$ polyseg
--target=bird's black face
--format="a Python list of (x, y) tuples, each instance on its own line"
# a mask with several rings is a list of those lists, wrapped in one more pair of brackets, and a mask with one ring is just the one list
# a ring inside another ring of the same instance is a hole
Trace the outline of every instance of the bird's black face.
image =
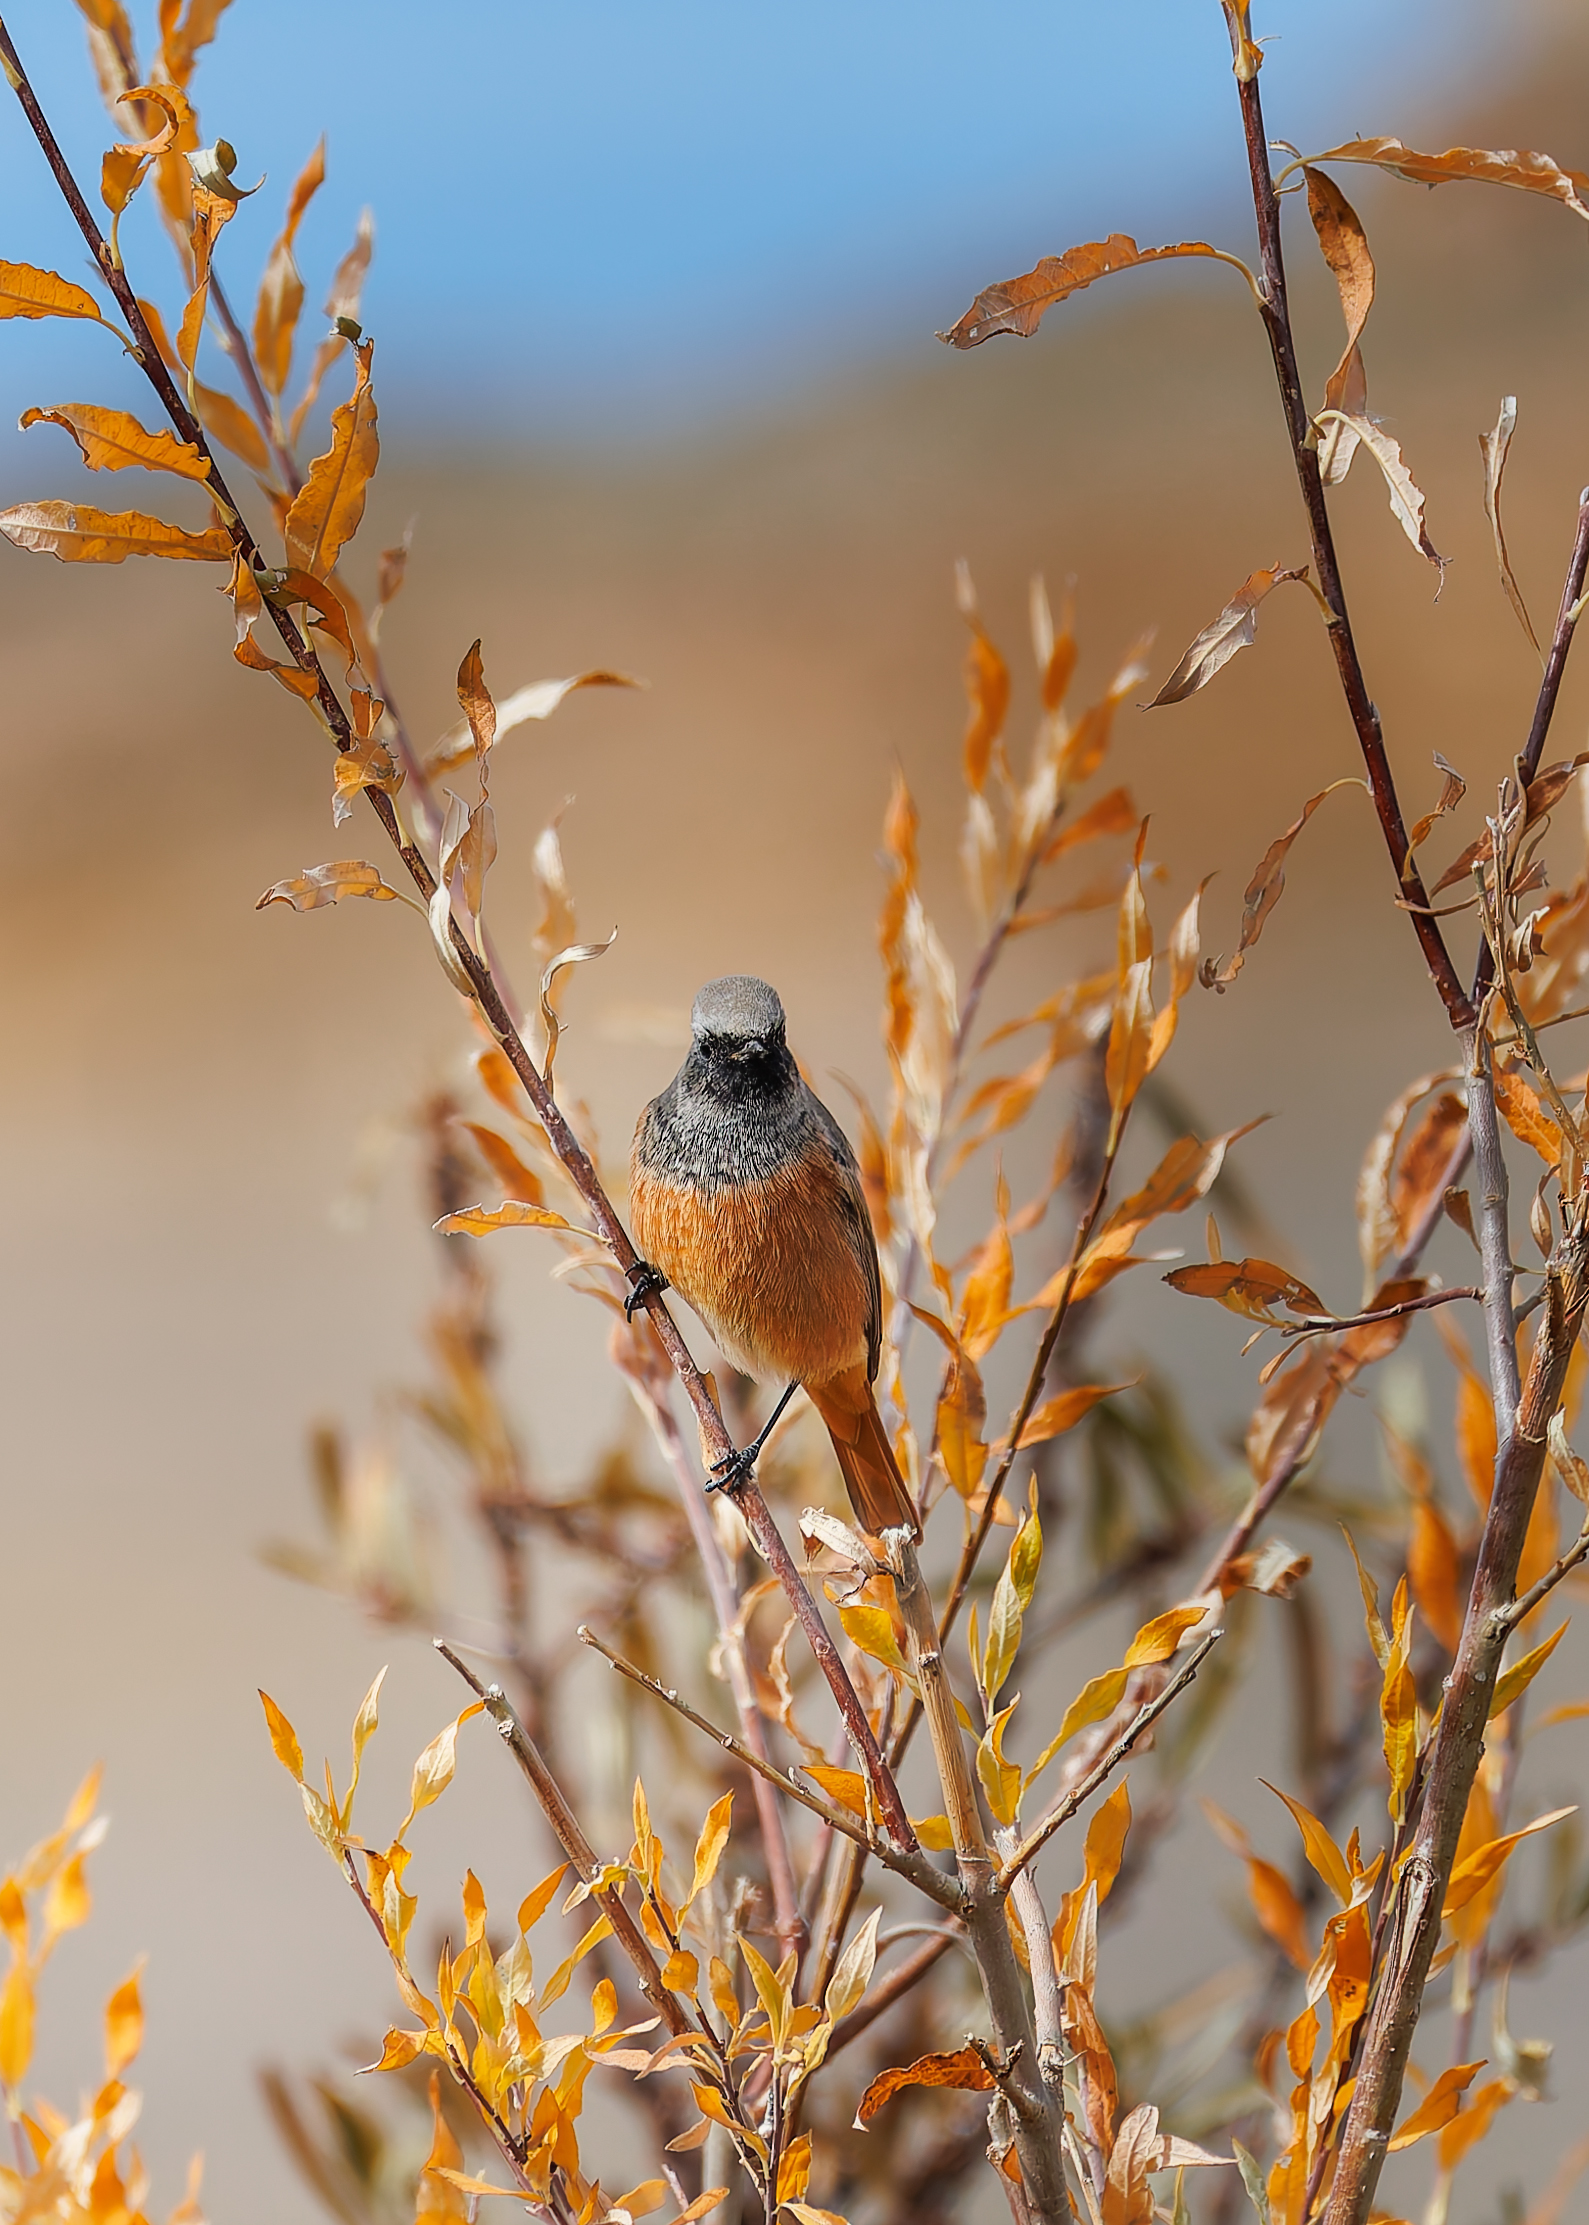
[(697, 1030), (681, 1078), (688, 1089), (701, 1092), (722, 1103), (736, 1103), (779, 1096), (789, 1088), (797, 1072), (786, 1045), (782, 1022), (762, 1033), (746, 1033)]
[(697, 995), (692, 1014), (692, 1045), (679, 1079), (686, 1090), (728, 1105), (767, 1100), (785, 1094), (797, 1081), (797, 1072), (786, 1047), (784, 1011), (775, 991), (755, 977), (736, 975), (709, 982)]

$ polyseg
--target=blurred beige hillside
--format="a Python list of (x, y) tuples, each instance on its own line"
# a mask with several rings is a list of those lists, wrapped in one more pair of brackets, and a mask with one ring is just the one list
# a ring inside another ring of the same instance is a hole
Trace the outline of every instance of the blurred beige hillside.
[[(425, 1650), (261, 1565), (262, 1540), (313, 1534), (305, 1427), (331, 1413), (365, 1429), (407, 1373), (436, 1270), (400, 1125), (417, 1098), (456, 1069), (466, 1036), (419, 922), (392, 904), (300, 918), (252, 909), (263, 887), (324, 857), (378, 853), (361, 819), (332, 831), (327, 757), (287, 697), (230, 661), (230, 615), (200, 567), (65, 568), (0, 549), (5, 781), (0, 1119), (5, 1467), (0, 1557), (0, 1842), (8, 1855), (50, 1826), (89, 1760), (104, 1755), (113, 1832), (97, 1863), (96, 1924), (59, 1953), (41, 2032), (41, 2083), (67, 2093), (106, 1988), (147, 1947), (149, 2159), (172, 2201), (191, 2147), (208, 2150), (212, 2214), (238, 2225), (305, 2213), (252, 2088), (261, 2060), (311, 2061), (385, 2023), (390, 1987), (267, 1751), (253, 1687), (287, 1704), (311, 1753), (340, 1749), (359, 1693), (392, 1657), (371, 1802), (391, 1801), (455, 1698)], [(780, 416), (621, 455), (386, 451), (363, 549), (417, 525), (407, 585), (386, 626), (393, 680), (418, 734), (452, 725), (457, 662), (478, 634), (494, 689), (604, 664), (645, 676), (645, 693), (584, 692), (501, 746), (493, 925), (511, 975), (531, 980), (532, 842), (558, 809), (582, 931), (619, 939), (572, 987), (560, 1068), (619, 1166), (637, 1108), (674, 1070), (678, 1019), (702, 979), (732, 969), (772, 978), (818, 1085), (835, 1069), (879, 1086), (876, 846), (892, 767), (902, 765), (921, 803), (928, 887), (957, 958), (968, 948), (954, 859), (963, 704), (952, 566), (964, 556), (1016, 677), (1015, 741), (1032, 716), (1026, 582), (1074, 578), (1086, 695), (1149, 628), (1152, 686), (1252, 569), (1306, 553), (1261, 330), (1236, 274), (1214, 266), (1128, 274), (1054, 314), (1038, 338), (959, 355), (904, 334), (898, 362), (818, 389)], [(1538, 669), (1495, 580), (1476, 443), (1506, 392), (1520, 399), (1507, 491), (1509, 543), (1537, 624), (1548, 627), (1588, 459), (1589, 243), (1570, 214), (1521, 195), (1453, 185), (1433, 194), (1366, 174), (1345, 181), (1375, 249), (1380, 291), (1364, 340), (1372, 406), (1403, 445), (1449, 568), (1440, 600), (1361, 460), (1336, 505), (1363, 654), (1411, 810), (1433, 807), (1438, 748), (1483, 796), (1523, 740)], [(1345, 1301), (1359, 1282), (1350, 1202), (1359, 1154), (1389, 1096), (1449, 1053), (1362, 796), (1343, 790), (1298, 840), (1284, 898), (1236, 989), (1190, 1002), (1172, 1074), (1207, 1132), (1270, 1112), (1240, 1163), (1311, 1283)], [(1186, 706), (1123, 714), (1116, 767), (1151, 820), (1161, 916), (1206, 872), (1205, 948), (1231, 949), (1251, 865), (1311, 793), (1358, 766), (1314, 606), (1295, 589), (1264, 605), (1257, 645)], [(497, 1238), (525, 1435), (539, 1467), (569, 1474), (628, 1420), (593, 1310), (569, 1299), (533, 1239)], [(1585, 164), (1589, 33), (1564, 20), (1547, 64), (1437, 117), (1341, 118), (1429, 144), (1532, 145)], [(1245, 1422), (1256, 1373), (1218, 1310), (1179, 1304), (1144, 1274), (1113, 1299), (1134, 1335), (1172, 1337), (1192, 1414), (1211, 1440)], [(490, 1741), (477, 1740), (422, 1854), (445, 1883), (466, 1840), (508, 1874), (544, 1863)], [(1589, 2112), (1582, 1949), (1514, 1996), (1513, 2022), (1558, 2041), (1551, 2152)], [(1288, 230), (1313, 395), (1340, 351), (1337, 297), (1296, 202)], [(1485, 2200), (1540, 2136), (1520, 2108), (1485, 2150), (1466, 2196)], [(1570, 671), (1551, 754), (1583, 745), (1589, 663)], [(1253, 1722), (1216, 1774), (1246, 1802), (1266, 1730)], [(31, 452), (26, 493), (70, 490), (71, 471)], [(1032, 256), (1071, 245), (1057, 214), (1033, 211)], [(1172, 1959), (1189, 1980), (1225, 1950), (1182, 1936)], [(997, 270), (945, 280), (944, 326)], [(1583, 1726), (1558, 1733), (1557, 1773), (1583, 1777)], [(467, 1609), (471, 1569), (436, 1569), (437, 1593)], [(1584, 1649), (1551, 1665), (1562, 1695), (1584, 1690)], [(1285, 131), (1284, 56), (1266, 82), (1272, 130)], [(1226, 1860), (1196, 1826), (1185, 1859)], [(1019, 965), (1041, 994), (1040, 936)]]

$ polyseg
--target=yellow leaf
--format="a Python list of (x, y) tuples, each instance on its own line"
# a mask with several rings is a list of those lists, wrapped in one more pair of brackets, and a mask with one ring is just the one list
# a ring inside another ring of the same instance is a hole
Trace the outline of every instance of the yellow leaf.
[(823, 2004), (825, 2014), (835, 2024), (863, 1999), (875, 1966), (877, 1934), (882, 1912), (876, 1908), (846, 1948), (827, 1987)]
[(427, 2034), (423, 2031), (406, 2031), (394, 2028), (387, 2031), (381, 2059), (368, 2068), (373, 2071), (404, 2070), (426, 2050)]
[(545, 1911), (567, 1872), (567, 1863), (560, 1865), (542, 1881), (521, 1903), (517, 1912), (517, 1926), (521, 1934), (527, 1934)]
[(1323, 1824), (1304, 1806), (1266, 1780), (1260, 1780), (1284, 1802), (1293, 1816), (1302, 1835), (1305, 1853), (1310, 1864), (1344, 1909), (1352, 1900), (1352, 1875), (1344, 1856)]
[(370, 1738), (378, 1727), (378, 1710), (379, 1694), (387, 1671), (384, 1666), (374, 1680), (360, 1706), (352, 1731), (353, 1766), (349, 1787), (340, 1811), (339, 1821), (344, 1832), (350, 1828), (355, 1794), (359, 1783), (363, 1755)]
[(832, 1800), (864, 1821), (867, 1815), (867, 1790), (864, 1778), (856, 1772), (825, 1764), (808, 1763), (803, 1765), (805, 1774), (813, 1779)]
[(1398, 1584), (1393, 1604), (1391, 1648), (1383, 1672), (1381, 1707), (1384, 1752), (1390, 1776), (1389, 1816), (1399, 1824), (1417, 1766), (1418, 1715), (1415, 1683), (1409, 1665), (1413, 1617), (1407, 1603), (1407, 1582), (1405, 1576)]
[(99, 322), (106, 322), (93, 298), (84, 289), (51, 272), (25, 264), (0, 261), (0, 320), (12, 318), (39, 319), (48, 316), (83, 318)]
[(1206, 1618), (1206, 1606), (1193, 1603), (1172, 1608), (1141, 1627), (1127, 1652), (1123, 1666), (1128, 1670), (1164, 1662), (1174, 1655), (1183, 1634)]
[(1065, 1743), (1079, 1730), (1106, 1717), (1118, 1703), (1125, 1691), (1128, 1680), (1128, 1671), (1119, 1667), (1090, 1680), (1068, 1708), (1058, 1731), (1027, 1774), (1026, 1781), (1029, 1785)]
[(690, 1891), (683, 1905), (687, 1909), (712, 1882), (731, 1833), (732, 1823), (733, 1795), (730, 1791), (712, 1805), (700, 1832), (695, 1852), (694, 1875)]
[(148, 432), (130, 413), (86, 404), (66, 404), (47, 409), (31, 408), (19, 419), (19, 430), (43, 423), (58, 425), (70, 435), (89, 469), (121, 470), (132, 466), (167, 471), (196, 481), (208, 478), (210, 461), (196, 448), (167, 431)]
[(445, 1234), (464, 1233), (478, 1238), (508, 1227), (542, 1227), (560, 1230), (572, 1230), (573, 1224), (551, 1209), (517, 1200), (509, 1200), (492, 1209), (476, 1206), (446, 1216), (435, 1224), (437, 1232)]
[(1488, 1842), (1458, 1864), (1452, 1872), (1442, 1910), (1442, 1919), (1449, 1918), (1486, 1886), (1506, 1862), (1514, 1848), (1526, 1838), (1548, 1828), (1577, 1811), (1574, 1803), (1536, 1818), (1526, 1827)]
[(806, 2131), (789, 2145), (780, 2159), (776, 2187), (777, 2201), (782, 2204), (798, 2201), (806, 2193), (810, 2175), (812, 2155), (812, 2135)]
[[(695, 2221), (705, 2218), (727, 2198), (729, 2191), (727, 2187), (720, 2186), (707, 2189), (671, 2220), (668, 2225), (695, 2225)], [(795, 2204), (791, 2208), (797, 2213), (803, 2205)], [(845, 2225), (843, 2220), (835, 2220), (832, 2225)]]
[(29, 1970), (23, 1962), (17, 1961), (12, 1965), (0, 1994), (0, 2081), (14, 2090), (25, 2076), (32, 2058), (34, 2019), (34, 1999)]
[(1497, 1682), (1488, 1713), (1488, 1720), (1493, 1720), (1511, 1706), (1532, 1681), (1567, 1630), (1568, 1625), (1565, 1621), (1550, 1637), (1505, 1670)]
[(45, 1937), (52, 1939), (84, 1923), (91, 1913), (92, 1902), (84, 1871), (85, 1855), (81, 1851), (71, 1857), (52, 1882), (44, 1911)]
[(1457, 2115), (1461, 2107), (1462, 2096), (1487, 2059), (1452, 2066), (1441, 2074), (1417, 2108), (1396, 2131), (1389, 2144), (1391, 2153), (1403, 2149), (1443, 2127)]
[(410, 1807), (396, 1837), (401, 1841), (418, 1813), (438, 1799), (451, 1781), (456, 1767), (456, 1742), (458, 1731), (465, 1722), (483, 1712), (484, 1703), (477, 1701), (467, 1707), (431, 1741), (416, 1762), (412, 1778)]
[(858, 1649), (906, 1679), (911, 1675), (908, 1665), (900, 1651), (891, 1617), (885, 1607), (863, 1604), (839, 1607), (840, 1622), (845, 1632)]
[(128, 1977), (111, 1995), (105, 2010), (106, 2076), (117, 2079), (137, 2054), (142, 2043), (144, 2023), (139, 1987), (140, 1962)]
[[(946, 1815), (940, 1814), (925, 1818), (910, 1818), (911, 1825), (921, 1846), (930, 1851), (950, 1851), (953, 1846), (952, 1830)], [(1585, 1703), (1584, 1711), (1589, 1714), (1589, 1703)]]
[(677, 1949), (670, 1955), (663, 1969), (663, 1983), (671, 1991), (693, 1996), (699, 1980), (698, 1958), (689, 1950)]
[(368, 382), (373, 343), (366, 341), (356, 349), (359, 367), (353, 396), (333, 412), (331, 447), (311, 465), (309, 477), (291, 505), (283, 529), (290, 562), (316, 577), (323, 577), (334, 568), (341, 550), (356, 532), (362, 519), (369, 480), (375, 471), (379, 453), (376, 404)]
[(112, 513), (55, 499), (15, 505), (0, 512), (0, 532), (21, 549), (53, 555), (61, 561), (118, 564), (130, 557), (145, 556), (204, 561), (230, 561), (234, 548), (228, 533), (218, 528), (195, 533), (139, 512)]
[(274, 902), (284, 902), (300, 913), (335, 904), (350, 895), (382, 901), (395, 899), (398, 892), (383, 882), (378, 868), (362, 860), (341, 860), (306, 869), (300, 876), (274, 884), (258, 899), (255, 909), (263, 909)]
[(273, 1700), (261, 1690), (259, 1694), (265, 1711), (270, 1739), (278, 1760), (299, 1783), (303, 1783), (303, 1762), (301, 1748), (292, 1725)]

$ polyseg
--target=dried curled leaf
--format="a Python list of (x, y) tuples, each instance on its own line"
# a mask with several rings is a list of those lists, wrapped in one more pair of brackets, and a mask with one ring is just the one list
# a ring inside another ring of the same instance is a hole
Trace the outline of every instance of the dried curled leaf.
[(1447, 560), (1432, 546), (1424, 522), (1424, 497), (1402, 459), (1399, 444), (1371, 419), (1326, 407), (1315, 421), (1320, 430), (1335, 423), (1351, 431), (1377, 462), (1385, 481), (1392, 511), (1413, 547), (1431, 563), (1443, 579)]
[(1187, 242), (1142, 250), (1128, 235), (1112, 234), (1105, 240), (1078, 245), (1057, 256), (1045, 257), (1031, 272), (984, 288), (953, 328), (938, 337), (958, 349), (969, 349), (1001, 333), (1024, 337), (1034, 334), (1048, 308), (1106, 276), (1154, 262), (1177, 258), (1200, 257), (1222, 261), (1242, 270), (1252, 287), (1252, 275), (1238, 259), (1202, 242)]
[(1162, 1279), (1182, 1294), (1212, 1298), (1230, 1310), (1274, 1326), (1279, 1322), (1274, 1306), (1283, 1304), (1293, 1314), (1331, 1319), (1327, 1307), (1307, 1285), (1268, 1261), (1246, 1257), (1238, 1261), (1210, 1261), (1171, 1271)]
[[(567, 678), (532, 683), (516, 690), (496, 706), (495, 741), (501, 741), (510, 730), (526, 722), (546, 720), (571, 693), (584, 688), (598, 686), (641, 688), (647, 683), (632, 675), (599, 667)], [(428, 776), (445, 773), (466, 760), (475, 750), (474, 736), (467, 719), (442, 737), (424, 762)]]
[(233, 544), (227, 532), (218, 528), (196, 533), (139, 512), (111, 513), (54, 499), (15, 505), (0, 512), (0, 532), (21, 549), (52, 555), (62, 561), (118, 564), (133, 556), (225, 562), (233, 556)]
[(1261, 569), (1253, 572), (1216, 618), (1197, 635), (1147, 709), (1182, 702), (1205, 686), (1237, 652), (1255, 642), (1258, 606), (1273, 589), (1286, 582), (1307, 580), (1308, 566), (1297, 569)]
[(272, 248), (257, 298), (253, 337), (254, 355), (262, 383), (270, 394), (279, 398), (288, 382), (295, 333), (305, 291), (293, 254), (296, 232), (309, 202), (325, 177), (325, 143), (323, 137), (294, 184), (281, 233)]
[(1379, 137), (1349, 141), (1310, 158), (1312, 162), (1353, 162), (1374, 165), (1408, 181), (1430, 186), (1459, 181), (1495, 183), (1556, 198), (1589, 222), (1589, 205), (1584, 197), (1589, 181), (1584, 173), (1561, 168), (1551, 157), (1534, 151), (1454, 147), (1434, 156), (1410, 149), (1397, 137)]
[(855, 2119), (856, 2126), (864, 2128), (896, 2093), (911, 2087), (955, 2088), (972, 2091), (989, 2091), (994, 2085), (993, 2077), (973, 2048), (966, 2046), (951, 2052), (928, 2053), (909, 2065), (886, 2070), (873, 2079), (862, 2096)]
[(274, 884), (258, 899), (255, 909), (262, 909), (274, 902), (286, 902), (297, 912), (307, 912), (336, 903), (349, 896), (386, 900), (397, 899), (399, 892), (384, 883), (377, 868), (363, 859), (332, 862), (304, 870), (300, 876)]
[(540, 985), (540, 1006), (547, 1037), (544, 1065), (544, 1079), (550, 1091), (557, 1047), (562, 1025), (550, 995), (557, 974), (566, 967), (595, 960), (606, 954), (617, 937), (617, 926), (603, 943), (583, 942), (569, 945), (555, 954), (544, 968)]
[(1517, 419), (1517, 397), (1505, 396), (1501, 402), (1496, 425), (1491, 433), (1478, 435), (1484, 467), (1484, 509), (1491, 528), (1501, 583), (1513, 610), (1537, 655), (1543, 653), (1512, 568), (1501, 518), (1501, 493), (1505, 466)]
[(131, 413), (85, 404), (65, 404), (46, 409), (32, 408), (21, 414), (19, 430), (41, 423), (57, 424), (72, 437), (88, 469), (119, 470), (134, 466), (166, 471), (201, 482), (209, 476), (210, 462), (195, 447), (165, 430), (150, 433)]
[[(1360, 417), (1367, 412), (1367, 383), (1359, 342), (1374, 297), (1375, 271), (1362, 225), (1344, 196), (1326, 173), (1304, 166), (1310, 215), (1326, 262), (1336, 280), (1346, 327), (1346, 340), (1340, 360), (1325, 385), (1325, 408)], [(1345, 479), (1358, 441), (1349, 423), (1334, 423), (1321, 441), (1319, 453), (1321, 476), (1328, 487)]]
[(1223, 993), (1234, 981), (1244, 965), (1246, 953), (1254, 946), (1285, 885), (1285, 863), (1291, 846), (1320, 804), (1335, 790), (1346, 785), (1365, 786), (1355, 775), (1334, 782), (1308, 800), (1292, 825), (1272, 843), (1259, 862), (1244, 894), (1243, 919), (1236, 954), (1229, 960), (1203, 960), (1197, 976), (1203, 986)]

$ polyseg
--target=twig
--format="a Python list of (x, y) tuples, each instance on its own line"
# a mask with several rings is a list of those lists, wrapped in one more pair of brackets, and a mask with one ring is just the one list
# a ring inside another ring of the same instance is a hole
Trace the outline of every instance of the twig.
[(1281, 1337), (1292, 1342), (1319, 1334), (1349, 1330), (1395, 1319), (1457, 1300), (1480, 1300), (1484, 1293), (1479, 1286), (1453, 1286), (1402, 1301), (1387, 1307), (1358, 1313), (1350, 1317), (1308, 1316), (1298, 1323), (1280, 1323), (1279, 1329)]
[(1004, 1893), (1053, 1836), (1101, 1786), (1127, 1756), (1144, 1731), (1162, 1714), (1194, 1679), (1204, 1659), (1225, 1633), (1218, 1627), (1197, 1643), (1185, 1662), (1163, 1689), (1139, 1708), (1133, 1720), (1088, 1773), (1006, 1857), (993, 1882), (997, 1890)]
[(1509, 1605), (1496, 1611), (1496, 1619), (1509, 1631), (1514, 1630), (1527, 1619), (1564, 1577), (1589, 1557), (1589, 1517), (1585, 1522), (1572, 1546), (1554, 1562), (1526, 1593)]
[(755, 1697), (737, 1624), (740, 1611), (734, 1580), (664, 1388), (658, 1397), (648, 1376), (630, 1372), (627, 1378), (671, 1471), (711, 1597), (743, 1744), (753, 1757), (753, 1786), (774, 1905), (775, 1929), (786, 1947), (801, 1945), (806, 1932), (783, 1813), (761, 1770), (769, 1764), (762, 1716)]
[(615, 1651), (585, 1623), (575, 1632), (583, 1644), (600, 1654), (621, 1675), (653, 1695), (730, 1754), (758, 1778), (804, 1806), (834, 1830), (843, 1833), (948, 1910), (959, 1910), (962, 1896), (953, 1881), (934, 1868), (924, 1855), (910, 1856), (873, 1835), (859, 1818), (802, 1784), (792, 1773), (785, 1773), (729, 1731), (709, 1721), (673, 1690)]
[(1512, 1294), (1513, 1278), (1508, 1211), (1509, 1183), (1500, 1137), (1489, 1044), (1474, 1028), (1463, 1034), (1463, 1061), (1467, 1076), (1468, 1119), (1479, 1189), (1479, 1246), (1484, 1269), (1484, 1301), (1490, 1381), (1496, 1416), (1499, 1470), (1515, 1429), (1520, 1391)]
[(964, 1742), (940, 1650), (939, 1629), (909, 1530), (886, 1530), (882, 1541), (905, 1631), (907, 1656), (920, 1693), (951, 1830), (963, 1899), (961, 1910), (1003, 2063), (996, 2067), (991, 2051), (984, 2059), (1013, 2107), (1014, 2137), (1027, 2201), (1044, 2225), (1066, 2225), (1070, 2215), (1059, 2139), (1063, 2115), (1054, 2084), (1022, 2067), (1036, 2061), (1036, 2035), (1013, 1949)]

